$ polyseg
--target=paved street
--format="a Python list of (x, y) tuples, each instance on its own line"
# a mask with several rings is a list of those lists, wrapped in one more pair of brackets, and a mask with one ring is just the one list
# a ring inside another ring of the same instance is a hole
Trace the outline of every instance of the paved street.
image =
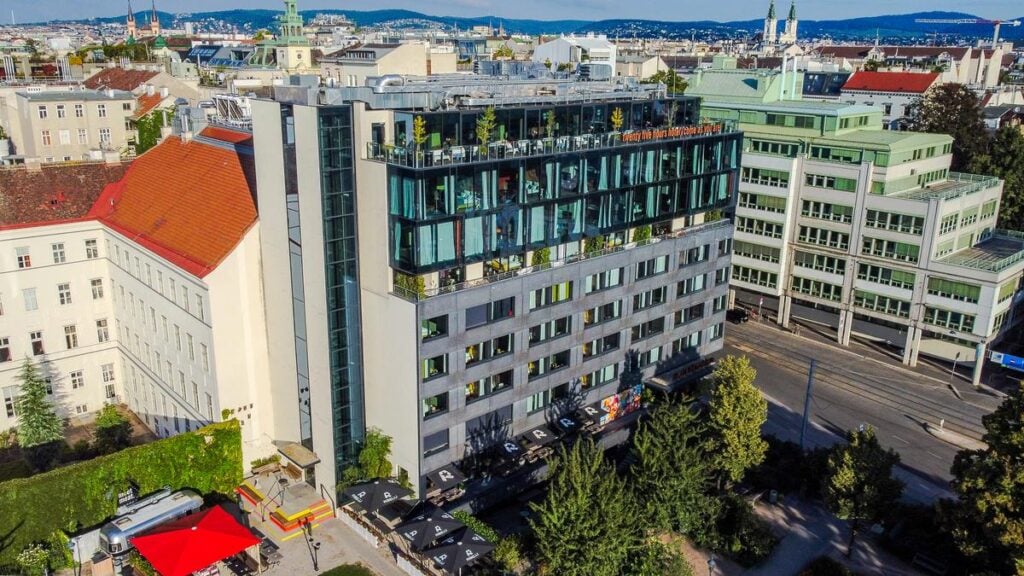
[(901, 478), (908, 483), (907, 497), (925, 502), (948, 493), (949, 468), (958, 448), (929, 434), (924, 428), (925, 422), (937, 425), (944, 419), (944, 427), (974, 438), (981, 438), (981, 417), (999, 404), (1000, 398), (986, 391), (976, 391), (959, 377), (953, 380), (961, 399), (951, 390), (949, 371), (944, 373), (934, 366), (924, 365), (917, 369), (908, 369), (882, 351), (858, 344), (846, 349), (821, 342), (827, 335), (816, 334), (805, 328), (798, 337), (773, 325), (751, 322), (727, 327), (725, 353), (747, 355), (758, 372), (757, 384), (770, 401), (769, 418), (764, 431), (798, 442), (810, 359), (816, 359), (811, 426), (808, 442), (812, 446), (828, 446), (839, 440), (847, 431), (865, 423), (874, 427), (882, 444), (897, 451), (902, 459)]

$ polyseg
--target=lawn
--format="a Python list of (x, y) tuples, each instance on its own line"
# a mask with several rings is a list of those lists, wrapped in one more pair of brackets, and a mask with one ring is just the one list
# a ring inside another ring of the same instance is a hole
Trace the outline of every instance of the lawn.
[(331, 569), (323, 573), (322, 576), (375, 576), (375, 574), (364, 566), (357, 564), (346, 564)]

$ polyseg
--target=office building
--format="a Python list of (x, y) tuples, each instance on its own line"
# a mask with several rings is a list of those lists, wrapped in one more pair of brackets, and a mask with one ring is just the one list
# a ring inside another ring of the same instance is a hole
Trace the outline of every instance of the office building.
[(355, 89), (277, 87), (275, 99), (252, 102), (263, 262), (266, 301), (269, 359), (278, 434), (310, 447), (322, 461), (313, 473), (327, 487), (353, 458), (366, 428), (378, 428), (393, 439), (392, 462), (422, 491), (429, 473), (551, 422), (553, 405), (572, 395), (582, 407), (613, 398), (629, 378), (654, 377), (668, 388), (707, 372), (706, 356), (722, 347), (732, 230), (728, 220), (704, 223), (706, 214), (732, 210), (740, 137), (728, 123), (700, 123), (697, 98), (668, 98), (660, 88), (623, 83), (460, 78), (385, 78)]

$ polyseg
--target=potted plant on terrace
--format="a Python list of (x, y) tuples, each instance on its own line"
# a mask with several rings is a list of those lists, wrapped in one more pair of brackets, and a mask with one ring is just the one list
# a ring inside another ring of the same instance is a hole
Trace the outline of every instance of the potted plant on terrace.
[(423, 116), (416, 116), (413, 121), (412, 138), (413, 139), (416, 165), (423, 165), (424, 152), (423, 148), (427, 140), (427, 135), (426, 122)]
[(615, 107), (610, 115), (609, 119), (613, 129), (612, 137), (616, 139), (619, 138), (621, 129), (624, 123), (624, 115), (621, 107)]

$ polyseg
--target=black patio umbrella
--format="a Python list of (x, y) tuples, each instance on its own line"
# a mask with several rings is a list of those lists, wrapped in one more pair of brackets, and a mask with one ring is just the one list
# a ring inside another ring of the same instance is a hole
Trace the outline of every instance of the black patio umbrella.
[(379, 479), (373, 481), (357, 484), (344, 489), (343, 493), (361, 506), (365, 511), (376, 513), (382, 506), (396, 501), (412, 494), (412, 491), (403, 487), (393, 480), (387, 479)]
[(557, 437), (547, 426), (543, 425), (530, 430), (523, 434), (523, 438), (527, 440), (530, 445), (538, 447), (544, 446), (556, 440)]
[(422, 550), (438, 539), (464, 526), (461, 522), (437, 506), (429, 505), (416, 516), (407, 520), (396, 529), (402, 537), (409, 541), (412, 548), (418, 551)]
[(484, 555), (493, 550), (495, 546), (471, 529), (466, 527), (450, 535), (425, 553), (435, 564), (450, 574), (460, 573), (462, 568), (474, 562)]

